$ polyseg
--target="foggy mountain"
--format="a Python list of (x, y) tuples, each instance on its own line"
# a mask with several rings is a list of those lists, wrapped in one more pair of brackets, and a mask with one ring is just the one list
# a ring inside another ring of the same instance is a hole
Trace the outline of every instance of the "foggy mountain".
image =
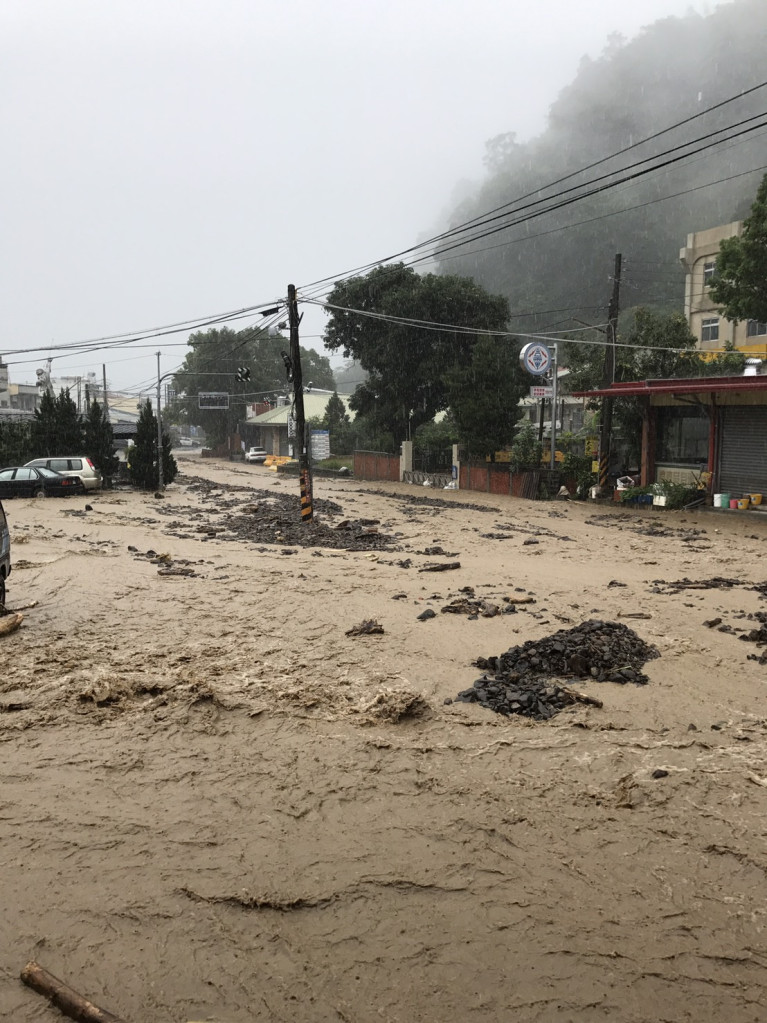
[[(766, 80), (763, 42), (767, 34), (766, 0), (737, 0), (706, 15), (658, 20), (629, 42), (613, 36), (598, 60), (584, 59), (575, 78), (551, 106), (543, 134), (520, 144), (513, 135), (514, 117), (510, 113), (510, 131), (486, 144), (487, 177), (475, 194), (452, 212), (449, 228), (510, 203), (500, 218), (472, 230), (473, 242), (464, 232), (440, 243), (434, 253), (441, 272), (470, 275), (491, 291), (509, 296), (513, 328), (520, 331), (564, 329), (605, 320), (615, 252), (623, 254), (622, 308), (646, 304), (666, 311), (682, 310), (685, 280), (677, 257), (688, 233), (746, 217), (767, 163), (767, 88), (739, 95)], [(545, 205), (579, 195), (592, 183), (612, 183), (647, 166), (641, 162), (652, 156), (657, 160), (683, 158), (661, 169), (512, 226), (505, 226), (542, 208), (528, 205), (546, 199)], [(738, 99), (640, 146), (635, 145), (662, 130), (737, 95)], [(613, 155), (611, 160), (557, 184), (558, 180)], [(721, 128), (729, 132), (704, 139)]]

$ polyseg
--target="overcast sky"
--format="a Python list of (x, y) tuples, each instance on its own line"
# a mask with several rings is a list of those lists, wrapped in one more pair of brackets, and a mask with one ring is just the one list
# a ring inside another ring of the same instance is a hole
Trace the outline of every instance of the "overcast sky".
[[(51, 346), (183, 321), (281, 298), (289, 281), (299, 286), (386, 256), (410, 245), (439, 221), (461, 181), (481, 179), (484, 141), (509, 130), (525, 140), (543, 129), (548, 106), (574, 75), (582, 55), (598, 56), (612, 31), (631, 37), (659, 17), (709, 11), (716, 5), (702, 0), (577, 0), (201, 0), (0, 0), (0, 96), (2, 227), (0, 234), (0, 351), (10, 365), (11, 382), (31, 381)], [(161, 349), (163, 373), (181, 364), (187, 333), (124, 348), (54, 358), (54, 374), (84, 374), (106, 363), (110, 387), (145, 390), (157, 376), (154, 352)], [(308, 308), (302, 327), (302, 340), (319, 348), (324, 315)], [(12, 355), (11, 350), (39, 348), (35, 354)]]

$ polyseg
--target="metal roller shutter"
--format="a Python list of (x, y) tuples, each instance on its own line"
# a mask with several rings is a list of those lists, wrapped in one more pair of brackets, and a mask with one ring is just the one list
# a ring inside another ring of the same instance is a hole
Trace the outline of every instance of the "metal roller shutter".
[(721, 409), (721, 438), (719, 462), (719, 486), (721, 490), (736, 495), (752, 492), (767, 494), (767, 406), (741, 406)]

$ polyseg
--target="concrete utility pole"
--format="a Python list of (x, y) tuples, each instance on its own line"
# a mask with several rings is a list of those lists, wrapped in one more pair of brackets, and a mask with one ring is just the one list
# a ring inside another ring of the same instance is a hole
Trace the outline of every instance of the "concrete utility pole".
[(102, 363), (103, 389), (103, 411), (104, 417), (107, 422), (110, 420), (108, 404), (107, 389), (106, 366)]
[[(601, 387), (606, 390), (615, 381), (617, 328), (618, 322), (620, 294), (622, 255), (616, 253), (614, 266), (613, 289), (608, 311), (608, 327)], [(609, 464), (613, 398), (603, 397), (602, 402), (599, 448), (599, 486), (602, 491), (607, 485)]]
[(313, 517), (313, 500), (311, 471), (307, 449), (301, 362), (300, 358), (299, 329), (300, 318), (298, 314), (295, 285), (288, 284), (288, 306), (290, 337), (290, 353), (291, 373), (294, 391), (295, 423), (295, 442), (298, 450), (301, 502), (301, 518), (304, 523), (311, 521)]
[(558, 346), (555, 342), (552, 347), (553, 351), (552, 380), (551, 415), (551, 432), (550, 469), (553, 471), (556, 467), (556, 451), (557, 429), (556, 419), (557, 411), (558, 387)]
[(163, 469), (162, 430), (161, 417), (161, 389), (160, 360), (161, 354), (158, 350), (156, 354), (157, 358), (157, 393), (156, 397), (157, 403), (157, 431), (158, 453), (158, 470), (159, 490), (161, 493), (164, 488)]

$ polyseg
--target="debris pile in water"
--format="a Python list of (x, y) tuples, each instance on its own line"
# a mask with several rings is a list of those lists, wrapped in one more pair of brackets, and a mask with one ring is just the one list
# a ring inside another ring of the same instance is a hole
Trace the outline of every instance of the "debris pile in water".
[(632, 630), (623, 624), (597, 620), (589, 620), (574, 628), (559, 631), (551, 636), (513, 647), (498, 657), (480, 657), (473, 663), (486, 672), (471, 688), (461, 692), (456, 699), (460, 702), (474, 702), (505, 715), (518, 714), (540, 720), (546, 720), (580, 697), (551, 679), (580, 679), (604, 682), (647, 684), (648, 678), (641, 670), (647, 660), (660, 656), (657, 649), (644, 641)]

